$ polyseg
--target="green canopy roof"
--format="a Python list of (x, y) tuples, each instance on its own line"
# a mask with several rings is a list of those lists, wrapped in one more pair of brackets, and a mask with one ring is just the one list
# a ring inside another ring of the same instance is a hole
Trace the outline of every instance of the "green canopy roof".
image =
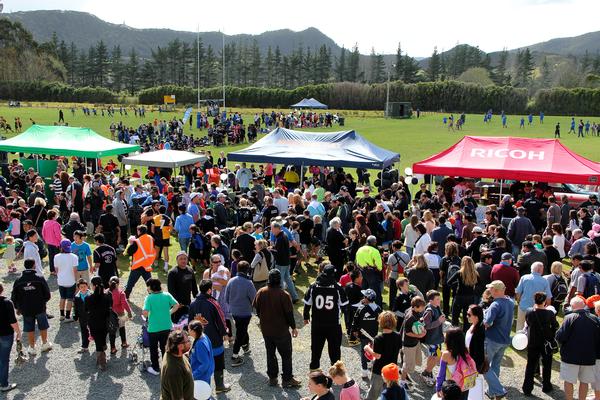
[(55, 126), (33, 125), (20, 135), (0, 142), (0, 151), (17, 152), (63, 156), (72, 156), (94, 158), (124, 154), (141, 150), (139, 146), (120, 143), (111, 140), (102, 136), (88, 128), (81, 128), (62, 126)]

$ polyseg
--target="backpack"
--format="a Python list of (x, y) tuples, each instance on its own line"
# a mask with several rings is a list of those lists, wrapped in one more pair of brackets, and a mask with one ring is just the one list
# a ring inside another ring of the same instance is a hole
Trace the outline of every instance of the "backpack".
[(583, 274), (586, 280), (585, 285), (583, 296), (587, 298), (600, 293), (600, 281), (597, 276), (594, 272), (588, 272)]
[(563, 277), (559, 277), (555, 279), (555, 280), (551, 288), (552, 300), (553, 302), (562, 303), (566, 298), (568, 293), (568, 289), (566, 281)]
[(252, 280), (255, 282), (263, 282), (267, 280), (268, 278), (270, 268), (269, 267), (268, 262), (264, 254), (261, 254), (261, 260), (257, 266), (255, 268), (252, 276)]
[(459, 356), (456, 365), (455, 372), (449, 376), (449, 369), (446, 370), (446, 378), (453, 380), (457, 383), (463, 392), (465, 392), (473, 388), (476, 384), (476, 380), (478, 375), (475, 362), (470, 355), (466, 354), (466, 360)]
[(448, 268), (446, 282), (450, 281), (460, 270), (460, 266), (457, 264), (454, 263), (450, 264)]

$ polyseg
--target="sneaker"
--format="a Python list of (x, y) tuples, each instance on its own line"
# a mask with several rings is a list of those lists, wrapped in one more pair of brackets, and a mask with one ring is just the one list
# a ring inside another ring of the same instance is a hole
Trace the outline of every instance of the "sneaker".
[(52, 343), (48, 342), (42, 344), (41, 349), (42, 352), (46, 352), (52, 350)]
[(270, 385), (268, 386), (274, 387), (278, 386), (278, 378), (270, 378), (268, 384)]
[(239, 357), (232, 357), (232, 361), (231, 366), (234, 367), (240, 366), (244, 363), (244, 359), (242, 357), (238, 356)]
[(64, 321), (65, 320), (65, 316), (63, 315), (61, 315), (59, 319), (60, 321)]
[(432, 387), (435, 385), (435, 381), (431, 372), (423, 371), (421, 374), (421, 376), (423, 380), (427, 386)]
[(160, 373), (152, 368), (152, 366), (150, 366), (145, 370), (152, 375), (156, 376), (160, 375)]
[(46, 316), (47, 314), (47, 319), (53, 319), (54, 317), (54, 315), (50, 314), (47, 313)]
[(248, 355), (251, 354), (252, 351), (251, 350), (249, 347), (249, 345), (246, 345), (242, 346), (242, 347), (244, 354), (244, 355)]
[(29, 347), (27, 351), (29, 355), (35, 356), (36, 354), (37, 356), (37, 352), (35, 348), (36, 347), (30, 346), (32, 347)]
[(77, 352), (78, 354), (89, 353), (89, 349), (87, 348), (80, 348)]
[(165, 272), (168, 272), (169, 270), (169, 265), (166, 263), (165, 263), (163, 268)]
[(0, 391), (3, 392), (7, 392), (12, 390), (16, 388), (17, 386), (17, 384), (15, 383), (11, 383), (6, 386), (0, 387)]
[(298, 388), (302, 386), (302, 383), (293, 377), (288, 380), (283, 381), (282, 383), (282, 387), (285, 388)]
[(217, 387), (215, 391), (216, 393), (216, 394), (229, 392), (231, 390), (231, 386), (229, 384), (225, 384), (221, 387)]
[(369, 377), (369, 371), (367, 369), (363, 369), (361, 375), (362, 379), (368, 379)]

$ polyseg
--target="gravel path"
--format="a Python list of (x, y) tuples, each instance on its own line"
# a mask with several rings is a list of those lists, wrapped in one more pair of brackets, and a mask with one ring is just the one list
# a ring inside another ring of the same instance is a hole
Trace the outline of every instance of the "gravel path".
[[(51, 397), (56, 400), (77, 399), (160, 399), (159, 378), (138, 370), (128, 361), (128, 351), (121, 351), (109, 359), (107, 372), (100, 372), (95, 368), (95, 353), (80, 355), (76, 353), (80, 346), (79, 327), (77, 323), (59, 323), (58, 294), (55, 278), (50, 278), (49, 283), (53, 296), (48, 305), (50, 313), (58, 316), (50, 321), (49, 337), (54, 346), (53, 351), (33, 357), (21, 365), (15, 366), (14, 361), (15, 351), (11, 358), (10, 381), (18, 383), (18, 388), (0, 397), (10, 399), (41, 399)], [(252, 354), (246, 358), (242, 366), (234, 368), (230, 366), (231, 349), (226, 349), (226, 381), (232, 384), (232, 391), (216, 398), (223, 399), (298, 399), (309, 394), (306, 385), (310, 352), (310, 327), (302, 327), (301, 314), (295, 313), (300, 330), (299, 337), (293, 341), (293, 360), (295, 376), (303, 382), (303, 387), (298, 390), (287, 390), (280, 387), (272, 388), (267, 385), (265, 352), (256, 317), (252, 321), (250, 327), (251, 346)], [(503, 364), (501, 380), (508, 387), (510, 399), (525, 398), (520, 390), (527, 355), (508, 351)], [(128, 341), (132, 345), (140, 331), (140, 307), (146, 290), (139, 282), (133, 294), (131, 303), (136, 317), (127, 326)], [(345, 361), (352, 377), (360, 381), (360, 361), (358, 347), (352, 348), (343, 346), (342, 357)], [(564, 396), (558, 381), (558, 363), (555, 365), (552, 381), (556, 389), (551, 397), (542, 393), (540, 385), (536, 380), (534, 395), (540, 398), (559, 398)], [(416, 378), (416, 389), (410, 394), (411, 398), (429, 400), (433, 392)], [(15, 276), (4, 275), (0, 279), (5, 287), (5, 295), (9, 298)], [(325, 349), (321, 365), (325, 370), (330, 364)], [(367, 383), (363, 381), (360, 386), (364, 392), (368, 389)]]

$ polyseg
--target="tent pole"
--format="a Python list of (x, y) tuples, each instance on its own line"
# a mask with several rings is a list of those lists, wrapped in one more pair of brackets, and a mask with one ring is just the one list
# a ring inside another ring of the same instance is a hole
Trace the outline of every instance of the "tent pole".
[(304, 165), (302, 162), (301, 166), (300, 177), (300, 189), (304, 188), (303, 187), (304, 177)]
[(40, 174), (39, 165), (39, 155), (37, 154), (35, 154), (36, 162), (36, 170), (38, 174)]
[(503, 179), (500, 180), (500, 184), (499, 201), (499, 207), (501, 204), (502, 200), (503, 184)]

